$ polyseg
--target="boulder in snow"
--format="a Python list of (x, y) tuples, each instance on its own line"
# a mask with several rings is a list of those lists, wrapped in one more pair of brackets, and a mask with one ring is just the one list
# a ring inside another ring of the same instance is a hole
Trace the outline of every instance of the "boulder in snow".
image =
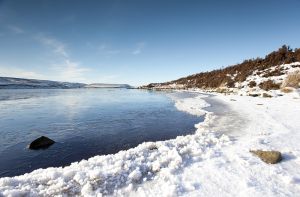
[(275, 164), (281, 161), (282, 159), (281, 153), (278, 151), (270, 151), (254, 150), (250, 150), (250, 152), (254, 154), (260, 158), (260, 159), (266, 163), (271, 164)]
[(263, 92), (262, 97), (267, 98), (271, 98), (272, 96), (270, 94), (264, 93)]
[(249, 94), (249, 96), (253, 97), (257, 97), (261, 96), (261, 94), (251, 93), (253, 94)]

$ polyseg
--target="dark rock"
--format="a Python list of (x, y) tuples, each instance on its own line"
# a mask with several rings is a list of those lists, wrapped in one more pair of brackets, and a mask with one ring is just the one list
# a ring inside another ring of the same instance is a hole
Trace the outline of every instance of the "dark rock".
[(264, 93), (261, 95), (265, 98), (271, 98), (272, 96), (266, 93)]
[(254, 150), (250, 150), (250, 152), (254, 154), (260, 158), (260, 159), (266, 163), (271, 164), (275, 164), (281, 161), (282, 159), (281, 153), (278, 151), (270, 151)]
[(249, 96), (253, 97), (257, 97), (262, 95), (260, 94), (249, 94)]
[(56, 142), (52, 140), (47, 137), (43, 136), (39, 137), (41, 138), (38, 138), (32, 142), (30, 143), (29, 148), (30, 149), (35, 149), (33, 150), (40, 149), (44, 149), (49, 147), (50, 146)]

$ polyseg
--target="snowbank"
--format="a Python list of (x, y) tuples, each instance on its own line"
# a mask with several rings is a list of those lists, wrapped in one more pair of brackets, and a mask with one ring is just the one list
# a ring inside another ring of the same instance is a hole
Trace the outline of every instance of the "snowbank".
[[(223, 120), (226, 127), (232, 128), (228, 134), (232, 140), (231, 145), (225, 146), (219, 149), (206, 149), (213, 154), (208, 157), (202, 157), (202, 160), (190, 163), (184, 167), (181, 171), (176, 174), (158, 174), (153, 180), (140, 185), (137, 190), (132, 192), (130, 196), (241, 196), (298, 196), (300, 192), (300, 150), (299, 146), (300, 138), (300, 123), (299, 119), (300, 109), (300, 100), (291, 94), (285, 94), (284, 96), (271, 98), (263, 98), (233, 95), (225, 96), (220, 94), (211, 99), (225, 103), (228, 108), (224, 108), (223, 117), (214, 117), (213, 128), (210, 123), (208, 129), (214, 128), (223, 132), (222, 127), (216, 127), (214, 123)], [(266, 164), (248, 151), (253, 149), (274, 150), (278, 150), (282, 152), (283, 156), (283, 161), (275, 165)]]
[(172, 93), (165, 94), (173, 100), (177, 109), (177, 110), (189, 113), (190, 114), (197, 116), (202, 116), (206, 114), (208, 112), (204, 109), (212, 105), (205, 101), (205, 98), (209, 97), (206, 93), (202, 93), (198, 90), (194, 91), (190, 90), (173, 90)]
[[(144, 143), (135, 148), (112, 155), (98, 156), (78, 162), (64, 168), (56, 168), (40, 169), (28, 174), (16, 177), (0, 179), (0, 195), (9, 196), (57, 196), (62, 195), (79, 196), (194, 196), (297, 196), (300, 192), (300, 123), (299, 119), (300, 109), (300, 99), (293, 94), (286, 94), (277, 97), (269, 98), (217, 94), (211, 98), (226, 105), (221, 113), (205, 112), (205, 121), (196, 125), (195, 134), (177, 137), (176, 139), (165, 141)], [(180, 99), (176, 101), (176, 106), (181, 110), (186, 110), (190, 113), (200, 115), (204, 113), (203, 108), (208, 106), (201, 96), (190, 99)], [(249, 152), (250, 149), (279, 150), (283, 155), (283, 161), (275, 165), (266, 164)], [(216, 131), (228, 131), (227, 135), (212, 131), (212, 127)], [(220, 121), (222, 126), (217, 126)]]
[[(250, 93), (256, 93), (260, 94), (265, 93), (263, 92), (273, 95), (271, 96), (276, 96), (277, 94), (281, 94), (280, 90), (273, 90), (268, 92), (261, 89), (258, 85), (264, 82), (270, 80), (277, 84), (282, 84), (288, 75), (296, 71), (300, 71), (300, 62), (294, 62), (294, 63), (278, 65), (279, 66), (274, 66), (271, 68), (266, 69), (261, 71), (257, 70), (253, 71), (252, 75), (248, 76), (246, 80), (241, 83), (237, 83), (234, 85), (238, 88), (234, 90), (239, 93), (237, 94), (243, 95), (247, 95)], [(265, 74), (275, 72), (273, 71), (280, 70), (281, 74), (280, 75), (272, 76), (264, 76)], [(258, 86), (253, 87), (249, 87), (249, 82), (255, 82)]]
[(208, 96), (201, 95), (194, 98), (176, 99), (175, 100), (175, 106), (178, 110), (187, 112), (193, 115), (199, 116), (204, 115), (205, 115), (207, 111), (206, 112), (203, 108), (211, 106), (202, 98), (204, 98)]
[[(188, 182), (182, 182), (175, 177), (190, 166), (201, 161), (218, 156), (223, 146), (231, 143), (230, 139), (226, 136), (212, 131), (208, 129), (214, 118), (213, 113), (206, 113), (206, 117), (204, 122), (195, 125), (196, 129), (195, 134), (191, 135), (177, 137), (176, 139), (165, 141), (144, 143), (135, 148), (126, 151), (122, 151), (114, 155), (98, 156), (89, 159), (74, 163), (69, 166), (62, 168), (55, 168), (39, 169), (25, 175), (9, 178), (0, 178), (0, 194), (7, 196), (54, 196), (58, 195), (83, 196), (100, 196), (105, 195), (122, 196), (135, 195), (136, 192), (141, 192), (141, 186), (154, 182), (159, 185), (165, 185), (158, 190), (155, 190), (166, 196), (170, 195), (172, 196), (182, 194), (197, 188), (197, 181)], [(199, 96), (194, 98), (180, 99), (176, 101), (176, 107), (181, 110), (197, 115), (202, 115), (206, 112), (202, 109), (209, 105)], [(150, 187), (142, 191), (156, 191)]]

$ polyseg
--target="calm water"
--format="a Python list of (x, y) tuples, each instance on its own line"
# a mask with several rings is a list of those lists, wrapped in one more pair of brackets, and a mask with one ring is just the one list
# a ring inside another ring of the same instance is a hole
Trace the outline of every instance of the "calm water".
[[(177, 111), (172, 100), (166, 95), (171, 93), (157, 92), (141, 90), (113, 89), (74, 89), (72, 90), (0, 90), (0, 177), (18, 175), (26, 173), (38, 168), (43, 168), (53, 166), (62, 166), (97, 155), (115, 153), (121, 150), (133, 147), (145, 141), (154, 141), (174, 138), (179, 135), (182, 135), (194, 132), (194, 124), (202, 119), (183, 112)], [(41, 135), (45, 135), (57, 142), (52, 146), (45, 150), (29, 150), (26, 147), (30, 142)], [(180, 93), (172, 93), (182, 97), (191, 95)]]

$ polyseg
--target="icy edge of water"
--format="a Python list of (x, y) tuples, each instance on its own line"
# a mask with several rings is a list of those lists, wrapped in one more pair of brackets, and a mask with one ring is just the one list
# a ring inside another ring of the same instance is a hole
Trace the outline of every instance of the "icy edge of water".
[[(202, 98), (204, 96), (198, 96), (194, 98), (179, 99), (175, 101), (175, 105), (179, 110), (188, 112), (194, 115), (205, 115), (205, 120), (195, 125), (196, 129), (195, 134), (184, 136), (180, 136), (175, 139), (164, 141), (142, 143), (137, 147), (111, 155), (97, 156), (78, 162), (73, 163), (69, 166), (65, 167), (41, 169), (20, 176), (0, 179), (0, 195), (9, 196), (39, 196), (44, 195), (48, 196), (59, 195), (84, 196), (121, 195), (128, 195), (137, 191), (142, 184), (152, 181), (165, 185), (162, 195), (175, 195), (180, 193), (183, 188), (190, 188), (189, 183), (183, 183), (176, 181), (176, 175), (183, 169), (188, 170), (189, 166), (197, 162), (213, 157), (220, 152), (223, 146), (231, 143), (231, 140), (225, 135), (210, 130), (209, 128), (215, 118), (214, 114), (203, 110), (203, 108), (209, 106)], [(168, 184), (166, 184), (166, 176), (168, 179)]]
[(204, 95), (200, 95), (193, 98), (177, 99), (175, 99), (175, 106), (179, 111), (183, 111), (193, 115), (200, 116), (204, 115), (208, 112), (203, 109), (210, 106), (210, 104), (206, 102), (203, 98), (204, 98), (208, 97)]

